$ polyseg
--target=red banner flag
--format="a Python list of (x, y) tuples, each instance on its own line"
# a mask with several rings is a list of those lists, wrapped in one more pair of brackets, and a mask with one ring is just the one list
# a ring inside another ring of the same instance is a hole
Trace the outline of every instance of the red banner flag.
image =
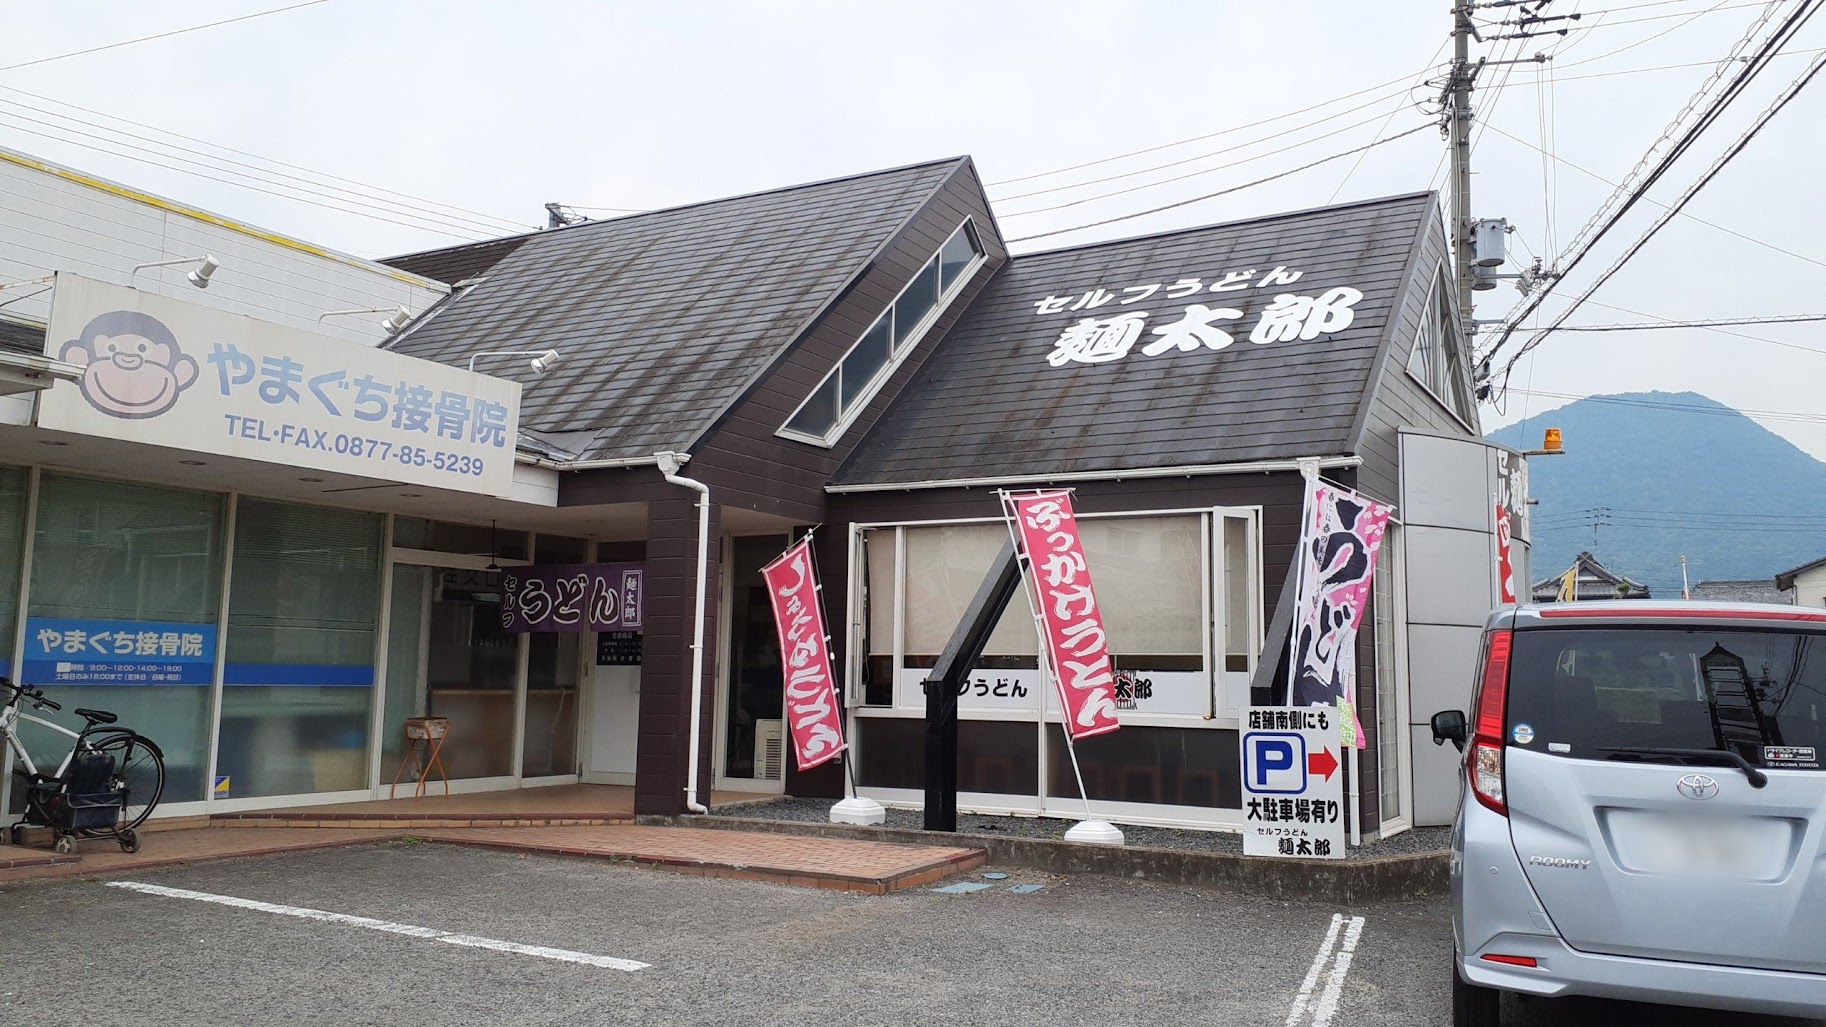
[(845, 750), (841, 709), (838, 704), (809, 537), (796, 544), (762, 570), (776, 622), (783, 662), (785, 712), (800, 771), (806, 771), (829, 761)]
[(1495, 508), (1496, 539), (1498, 548), (1498, 566), (1501, 602), (1507, 604), (1516, 603), (1516, 596), (1511, 549), (1511, 520), (1508, 508), (1499, 502)]
[(1114, 679), (1104, 626), (1096, 603), (1069, 492), (1055, 491), (1008, 497), (1019, 545), (1029, 561), (1028, 587), (1040, 617), (1045, 653), (1060, 695), (1066, 728), (1073, 740), (1117, 730)]

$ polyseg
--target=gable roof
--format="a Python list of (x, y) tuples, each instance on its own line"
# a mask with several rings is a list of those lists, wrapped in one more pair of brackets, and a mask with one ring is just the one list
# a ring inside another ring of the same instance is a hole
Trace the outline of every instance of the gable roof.
[(489, 360), (476, 369), (524, 381), (520, 422), (527, 432), (579, 460), (649, 457), (658, 450), (688, 450), (854, 279), (968, 158), (956, 158), (568, 227), (504, 240), (393, 258), (399, 265), (462, 276), (483, 268), (481, 283), (459, 291), (390, 344), (398, 352), (462, 367), (476, 351), (559, 350), (564, 360), (543, 378), (524, 373), (525, 358)]
[[(1421, 193), (1156, 235), (1012, 257), (835, 477), (837, 487), (972, 479), (986, 475), (1027, 476), (1230, 463), (1354, 453), (1361, 408), (1368, 399), (1424, 233), (1436, 219), (1436, 194)], [(1261, 312), (1283, 292), (1315, 297), (1342, 285), (1362, 291), (1348, 326), (1313, 339), (1251, 344), (1247, 339)], [(1143, 311), (1147, 325), (1126, 356), (1104, 363), (1048, 363), (1063, 332), (1087, 318), (1105, 318)], [(1143, 354), (1153, 331), (1180, 320), (1191, 304), (1240, 310), (1242, 317), (1217, 323), (1235, 338), (1226, 348)], [(1213, 292), (1227, 272), (1255, 271), (1241, 290)], [(1259, 282), (1277, 266), (1301, 273), (1296, 285)]]
[(527, 234), (402, 255), (383, 259), (382, 263), (450, 285), (483, 274), (535, 236)]
[(1738, 602), (1750, 602), (1793, 605), (1795, 600), (1792, 588), (1781, 587), (1771, 579), (1742, 579), (1738, 580), (1705, 580), (1694, 583), (1690, 589), (1691, 598), (1697, 599)]
[[(1645, 599), (1650, 597), (1650, 589), (1632, 579), (1618, 575), (1602, 565), (1590, 551), (1581, 551), (1568, 571), (1577, 570), (1577, 600)], [(1562, 578), (1568, 572), (1564, 571), (1534, 583), (1531, 590), (1533, 599), (1538, 602), (1552, 602), (1557, 598)]]
[(1777, 574), (1775, 580), (1779, 588), (1786, 590), (1794, 588), (1794, 580), (1797, 576), (1821, 567), (1826, 567), (1826, 556), (1816, 560)]

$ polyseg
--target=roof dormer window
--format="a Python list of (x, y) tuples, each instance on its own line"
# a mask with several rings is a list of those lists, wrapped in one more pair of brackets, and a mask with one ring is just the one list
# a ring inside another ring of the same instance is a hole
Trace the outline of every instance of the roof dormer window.
[(806, 399), (778, 433), (785, 438), (830, 447), (880, 389), (895, 367), (911, 352), (969, 280), (985, 256), (972, 224), (967, 219), (932, 257)]

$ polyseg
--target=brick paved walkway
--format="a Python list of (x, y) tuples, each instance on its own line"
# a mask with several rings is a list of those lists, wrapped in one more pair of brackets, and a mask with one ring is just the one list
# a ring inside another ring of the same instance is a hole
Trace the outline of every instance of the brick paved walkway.
[(772, 881), (799, 886), (879, 894), (917, 887), (983, 864), (984, 850), (686, 828), (612, 826), (523, 829), (476, 829), (432, 832), (428, 837), (437, 842), (639, 862), (674, 871), (723, 878)]
[(917, 887), (983, 864), (984, 850), (689, 828), (621, 826), (491, 827), (405, 831), (393, 826), (335, 827), (221, 826), (142, 833), (142, 851), (127, 855), (108, 839), (79, 840), (75, 858), (55, 857), (47, 849), (0, 847), (0, 885), (35, 879), (112, 874), (163, 866), (393, 840), (409, 833), (441, 843), (539, 853), (629, 861), (683, 873), (877, 894)]
[[(84, 876), (116, 873), (177, 864), (382, 841), (398, 837), (399, 831), (339, 829), (243, 829), (224, 828), (149, 832), (141, 834), (141, 852), (131, 854), (121, 852), (114, 841), (103, 838), (78, 840), (74, 861), (0, 869), (0, 884), (50, 877)], [(27, 848), (22, 852), (40, 856), (53, 855), (48, 849)], [(7, 848), (8, 853), (21, 853), (21, 849)]]

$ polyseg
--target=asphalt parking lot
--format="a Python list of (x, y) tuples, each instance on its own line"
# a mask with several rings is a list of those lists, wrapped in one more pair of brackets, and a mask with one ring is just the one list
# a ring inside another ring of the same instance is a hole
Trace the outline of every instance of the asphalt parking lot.
[[(966, 894), (921, 890), (877, 897), (681, 875), (606, 863), (426, 845), (392, 844), (227, 861), (104, 879), (79, 879), (9, 888), (0, 900), (0, 1023), (245, 1025), (262, 1023), (468, 1025), (686, 1024), (1287, 1024), (1412, 1025), (1449, 1023), (1449, 924), (1441, 901), (1349, 908), (1244, 898), (1224, 892), (1091, 877), (1057, 879), (1009, 868), (1003, 881), (972, 874), (953, 881), (989, 885)], [(1610, 1003), (1512, 1004), (1512, 1023), (1560, 1027), (1643, 1021), (1674, 1027), (1721, 1022), (1717, 1015)], [(1731, 1023), (1769, 1027), (1794, 1021), (1736, 1018)]]

